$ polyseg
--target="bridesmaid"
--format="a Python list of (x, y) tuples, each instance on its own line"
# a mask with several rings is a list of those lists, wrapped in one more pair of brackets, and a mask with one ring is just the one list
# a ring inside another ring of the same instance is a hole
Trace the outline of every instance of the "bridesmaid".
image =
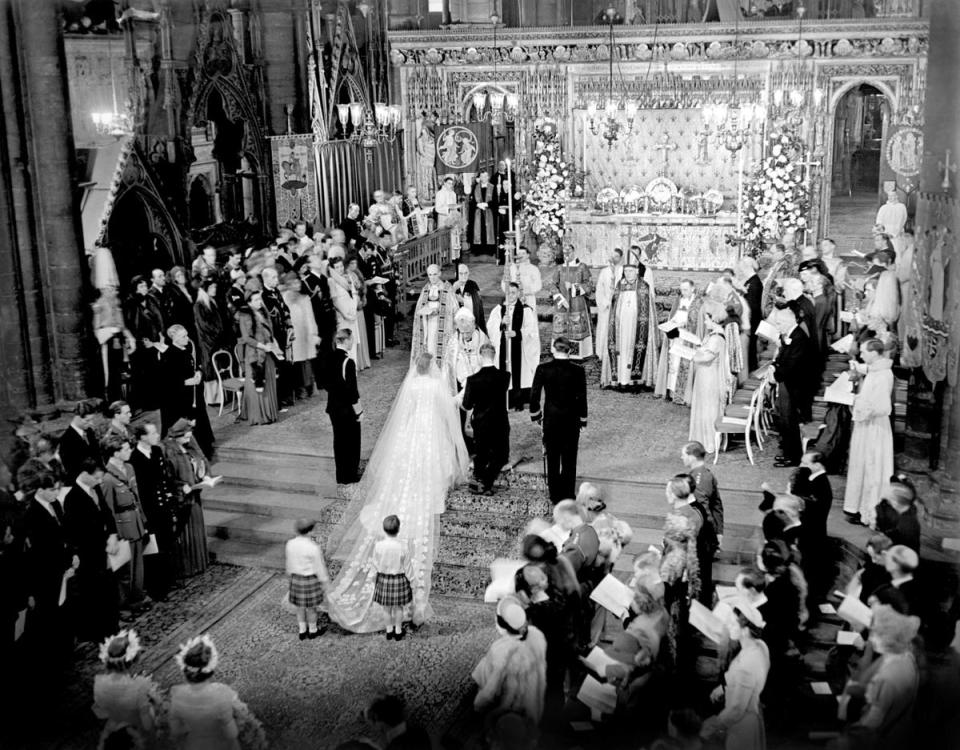
[(124, 732), (132, 739), (134, 747), (152, 747), (156, 726), (156, 712), (161, 703), (158, 689), (152, 679), (146, 676), (133, 674), (132, 669), (142, 648), (134, 630), (123, 630), (106, 639), (100, 647), (99, 658), (106, 671), (94, 678), (94, 700), (93, 711), (100, 718), (106, 720), (98, 747), (104, 747), (111, 735)]
[(246, 304), (237, 314), (239, 333), (238, 343), (240, 347), (244, 370), (244, 389), (239, 420), (249, 420), (252, 425), (275, 423), (278, 413), (278, 406), (276, 380), (276, 357), (280, 355), (268, 314), (264, 310), (261, 291), (254, 290), (247, 293)]
[(193, 576), (206, 570), (209, 561), (207, 547), (205, 523), (201, 502), (200, 490), (194, 488), (205, 480), (212, 485), (207, 463), (193, 440), (192, 426), (188, 420), (180, 419), (171, 428), (163, 445), (164, 456), (167, 463), (171, 480), (181, 491), (181, 502), (178, 517), (175, 562), (176, 574), (178, 578)]
[(170, 732), (177, 748), (185, 750), (260, 750), (268, 745), (261, 725), (231, 687), (223, 683), (211, 681), (220, 660), (215, 644), (205, 635), (190, 640), (182, 646), (176, 660), (187, 683), (171, 687), (169, 715)]

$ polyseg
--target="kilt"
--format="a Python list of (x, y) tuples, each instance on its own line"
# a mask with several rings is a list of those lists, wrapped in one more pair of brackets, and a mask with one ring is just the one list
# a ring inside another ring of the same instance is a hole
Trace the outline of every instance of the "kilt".
[(323, 602), (323, 586), (316, 575), (307, 576), (296, 574), (291, 574), (290, 579), (289, 598), (291, 605), (298, 607), (315, 608)]
[(373, 601), (385, 607), (400, 607), (409, 604), (413, 597), (409, 580), (404, 573), (392, 574), (378, 573), (377, 575), (373, 597)]

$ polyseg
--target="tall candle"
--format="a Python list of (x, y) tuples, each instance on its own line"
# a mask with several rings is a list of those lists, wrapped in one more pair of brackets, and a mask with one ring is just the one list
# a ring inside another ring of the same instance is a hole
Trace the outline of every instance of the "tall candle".
[(514, 227), (514, 221), (513, 200), (514, 188), (512, 182), (512, 171), (511, 158), (505, 159), (507, 170), (507, 181), (509, 188), (507, 197), (508, 199), (508, 210), (509, 226)]

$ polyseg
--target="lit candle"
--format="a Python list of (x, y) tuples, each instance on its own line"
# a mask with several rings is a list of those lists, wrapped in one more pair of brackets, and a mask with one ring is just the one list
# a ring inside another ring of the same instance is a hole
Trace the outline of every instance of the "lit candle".
[(507, 171), (507, 181), (509, 188), (507, 192), (508, 204), (508, 212), (509, 226), (514, 226), (513, 196), (514, 190), (512, 183), (512, 177), (511, 158), (505, 159)]

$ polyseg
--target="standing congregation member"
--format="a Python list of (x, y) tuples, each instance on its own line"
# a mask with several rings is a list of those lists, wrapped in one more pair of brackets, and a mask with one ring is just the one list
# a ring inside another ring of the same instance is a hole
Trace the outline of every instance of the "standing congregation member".
[(181, 490), (176, 539), (171, 549), (175, 556), (177, 577), (189, 577), (203, 572), (209, 564), (204, 516), (201, 503), (201, 489), (203, 485), (213, 485), (204, 456), (196, 449), (191, 429), (191, 424), (182, 418), (172, 426), (163, 445), (164, 460), (170, 475), (170, 481), (177, 484)]
[(747, 257), (742, 259), (737, 266), (737, 280), (741, 289), (749, 311), (750, 327), (748, 342), (747, 363), (750, 374), (759, 366), (757, 329), (760, 322), (763, 318), (762, 300), (763, 296), (763, 285), (757, 273), (758, 266), (755, 259)]
[(800, 422), (809, 420), (813, 394), (809, 384), (819, 380), (820, 365), (816, 358), (809, 338), (799, 325), (795, 306), (789, 304), (777, 310), (773, 318), (773, 323), (779, 329), (781, 342), (779, 350), (766, 376), (772, 382), (778, 382), (776, 409), (780, 447), (780, 453), (775, 460), (775, 467), (792, 467), (798, 465), (802, 450), (800, 431)]
[(896, 475), (883, 488), (881, 500), (876, 509), (876, 530), (890, 538), (891, 544), (907, 546), (919, 553), (921, 530), (917, 512), (915, 487), (902, 475)]
[(225, 349), (229, 339), (224, 330), (223, 317), (218, 300), (218, 282), (216, 276), (210, 275), (203, 278), (197, 290), (197, 297), (194, 306), (194, 314), (197, 328), (198, 366), (203, 375), (204, 387), (204, 404), (220, 404), (224, 394), (218, 392), (217, 378), (212, 359), (215, 352), (220, 349)]
[(769, 316), (773, 309), (779, 281), (782, 277), (789, 276), (790, 264), (787, 257), (787, 251), (783, 243), (775, 243), (770, 247), (769, 254), (771, 261), (766, 274), (762, 283), (762, 290), (761, 305), (763, 317)]
[(570, 354), (573, 359), (582, 359), (593, 355), (593, 343), (588, 299), (593, 290), (593, 281), (589, 268), (576, 257), (573, 245), (567, 244), (563, 251), (564, 262), (556, 270), (551, 292), (555, 306), (553, 320), (553, 336), (565, 336), (577, 349)]
[(76, 579), (78, 592), (76, 632), (79, 639), (98, 642), (118, 628), (117, 585), (107, 563), (107, 550), (116, 548), (117, 540), (115, 519), (104, 503), (99, 490), (104, 471), (99, 464), (89, 459), (63, 500), (63, 525), (70, 548), (78, 560)]
[(64, 474), (63, 481), (71, 483), (76, 479), (87, 460), (92, 459), (96, 462), (100, 463), (100, 455), (96, 437), (91, 426), (91, 417), (97, 412), (97, 402), (93, 400), (86, 400), (77, 403), (70, 423), (61, 435), (58, 446), (58, 453)]
[(178, 266), (173, 266), (167, 274), (167, 283), (164, 288), (167, 298), (169, 314), (165, 319), (168, 328), (173, 325), (180, 325), (185, 328), (191, 341), (196, 342), (196, 327), (193, 308), (194, 303), (193, 290), (189, 285), (185, 268)]
[(310, 300), (303, 292), (303, 285), (299, 277), (294, 274), (284, 276), (283, 298), (290, 312), (293, 334), (293, 340), (288, 349), (289, 355), (293, 365), (294, 384), (296, 397), (301, 399), (311, 397), (314, 390), (314, 378), (312, 364), (316, 357), (320, 341), (316, 320)]
[(492, 496), (493, 484), (509, 457), (510, 427), (507, 408), (507, 395), (510, 379), (509, 373), (497, 368), (495, 364), (496, 351), (492, 343), (486, 342), (480, 346), (481, 368), (467, 378), (461, 408), (468, 413), (473, 427), (475, 452), (474, 475), (478, 486), (473, 491)]
[(159, 430), (154, 423), (148, 421), (138, 424), (134, 429), (134, 448), (129, 461), (134, 470), (137, 482), (137, 491), (143, 513), (150, 521), (150, 530), (157, 538), (158, 552), (145, 560), (145, 578), (150, 596), (155, 599), (163, 599), (173, 585), (175, 574), (175, 565), (174, 561), (179, 493), (169, 477), (162, 450)]
[(681, 335), (681, 331), (685, 331), (699, 338), (703, 336), (704, 330), (701, 308), (703, 299), (697, 292), (694, 282), (690, 279), (683, 279), (680, 284), (679, 294), (674, 300), (667, 322), (675, 324), (676, 328), (662, 335), (655, 389), (655, 396), (669, 398), (675, 403), (680, 405), (689, 404), (693, 390), (693, 364), (692, 355), (696, 347)]
[(113, 432), (127, 439), (132, 439), (132, 434), (130, 428), (130, 424), (132, 417), (132, 411), (128, 403), (122, 400), (118, 400), (111, 403), (108, 408), (108, 413), (110, 416), (110, 421), (107, 428), (107, 432)]
[(883, 355), (883, 344), (877, 339), (871, 339), (863, 345), (861, 355), (867, 372), (851, 407), (853, 428), (849, 451), (847, 478), (843, 509), (851, 522), (876, 527), (876, 510), (884, 484), (893, 473), (894, 465), (893, 439), (890, 418), (893, 406), (893, 386), (892, 361)]
[(358, 248), (364, 243), (364, 238), (360, 219), (361, 211), (359, 204), (355, 203), (350, 203), (348, 207), (347, 216), (340, 223), (339, 228), (344, 234), (347, 242), (352, 244), (353, 248)]
[(247, 294), (246, 305), (237, 313), (238, 335), (238, 346), (240, 350), (240, 359), (243, 364), (244, 387), (239, 420), (249, 420), (251, 425), (270, 424), (276, 421), (278, 416), (277, 381), (277, 359), (283, 356), (274, 337), (271, 320), (264, 307), (261, 290), (255, 289)]
[(707, 522), (711, 525), (716, 536), (718, 544), (722, 543), (722, 538), (724, 531), (724, 510), (716, 479), (705, 463), (706, 450), (701, 443), (693, 441), (684, 445), (681, 456), (682, 462), (687, 469), (694, 482), (694, 494), (697, 500), (707, 511)]
[(133, 379), (133, 392), (138, 406), (149, 409), (156, 408), (159, 398), (157, 361), (164, 346), (164, 330), (162, 313), (150, 292), (147, 280), (142, 276), (135, 276), (131, 279), (130, 286), (133, 290), (124, 307), (124, 318), (136, 341), (136, 346), (130, 354), (130, 363)]
[(336, 311), (333, 304), (329, 282), (326, 272), (326, 261), (320, 253), (315, 252), (309, 256), (308, 270), (303, 276), (303, 284), (312, 306), (320, 344), (317, 350), (317, 354), (312, 363), (315, 381), (321, 388), (323, 383), (323, 362), (325, 355), (334, 349), (334, 336), (337, 329)]
[(292, 342), (293, 331), (290, 313), (279, 289), (279, 275), (275, 268), (268, 267), (263, 269), (261, 276), (263, 287), (261, 295), (264, 311), (270, 318), (273, 337), (279, 350), (285, 357), (278, 362), (277, 395), (281, 410), (293, 404), (293, 366), (285, 358), (288, 347)]
[(358, 481), (361, 435), (361, 423), (363, 412), (357, 385), (356, 366), (349, 353), (355, 345), (352, 332), (348, 329), (340, 329), (336, 335), (337, 348), (331, 357), (329, 373), (327, 379), (328, 399), (326, 409), (332, 424), (337, 483), (350, 484)]
[(607, 347), (608, 343), (609, 326), (614, 292), (623, 275), (623, 250), (619, 248), (613, 248), (608, 264), (600, 270), (595, 289), (595, 295), (597, 310), (597, 324), (595, 334), (595, 351), (602, 360)]
[[(549, 494), (553, 504), (575, 496), (576, 466), (580, 431), (587, 426), (587, 403), (586, 380), (582, 367), (569, 360), (572, 344), (561, 336), (552, 345), (553, 360), (538, 366), (534, 375), (530, 398), (530, 419), (543, 425), (543, 443), (546, 457)], [(544, 402), (541, 409), (541, 395)]]
[(520, 289), (518, 284), (511, 282), (507, 284), (505, 301), (492, 309), (488, 321), (488, 329), (496, 354), (499, 368), (511, 374), (509, 401), (510, 408), (521, 410), (527, 402), (535, 371), (539, 363), (540, 353), (539, 328), (535, 312), (519, 300)]
[(115, 518), (118, 539), (127, 541), (130, 546), (131, 560), (121, 568), (121, 614), (129, 617), (132, 611), (139, 610), (150, 603), (144, 592), (144, 550), (148, 540), (147, 520), (140, 504), (135, 473), (130, 463), (132, 447), (129, 442), (117, 436), (106, 435), (101, 443), (102, 453), (107, 460), (106, 469), (101, 486), (105, 505), (111, 510)]

